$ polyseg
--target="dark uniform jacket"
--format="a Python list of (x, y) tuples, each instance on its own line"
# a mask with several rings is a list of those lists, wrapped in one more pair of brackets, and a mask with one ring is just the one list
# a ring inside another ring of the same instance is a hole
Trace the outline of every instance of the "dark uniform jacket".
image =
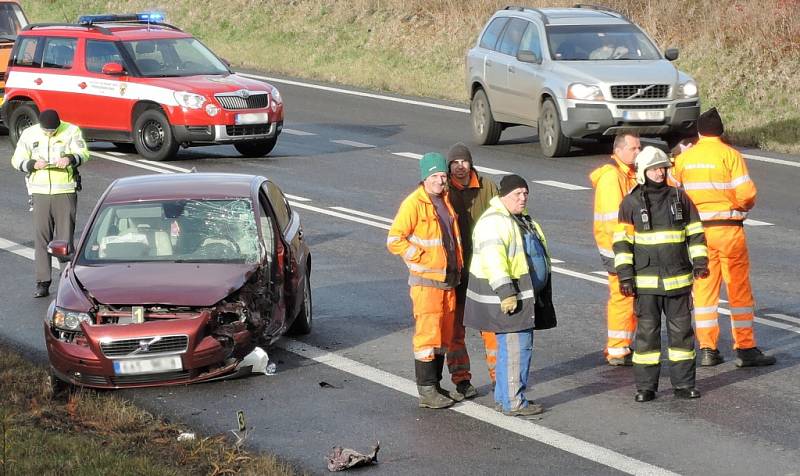
[[(708, 260), (703, 227), (696, 207), (682, 190), (648, 181), (645, 185), (636, 186), (623, 200), (620, 207), (617, 230), (614, 234), (613, 245), (615, 256), (615, 265), (620, 281), (635, 279), (636, 291), (641, 294), (678, 295), (690, 292), (693, 280), (692, 267), (707, 267)], [(645, 223), (651, 224), (649, 230)]]

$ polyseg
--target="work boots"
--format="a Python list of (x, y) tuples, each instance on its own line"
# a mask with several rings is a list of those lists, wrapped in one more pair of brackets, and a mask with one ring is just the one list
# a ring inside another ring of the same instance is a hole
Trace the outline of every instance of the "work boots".
[(724, 362), (724, 360), (717, 349), (705, 348), (701, 348), (700, 351), (701, 358), (700, 361), (700, 366), (715, 366)]
[(465, 381), (459, 382), (456, 386), (456, 392), (463, 397), (461, 398), (468, 399), (473, 398), (478, 395), (477, 389), (473, 386), (469, 380)]
[(524, 418), (536, 415), (543, 413), (544, 409), (542, 405), (534, 403), (529, 401), (527, 406), (514, 410), (507, 412), (502, 412), (507, 416), (516, 416)]
[(418, 385), (419, 399), (419, 407), (425, 408), (440, 409), (446, 408), (452, 406), (455, 402), (447, 396), (443, 395), (438, 391), (437, 386), (424, 386)]
[(737, 349), (737, 357), (734, 364), (738, 367), (751, 367), (772, 365), (776, 363), (776, 358), (773, 356), (769, 356), (762, 353), (757, 347), (746, 349)]
[(437, 372), (437, 361), (424, 362), (424, 361), (415, 360), (415, 372), (418, 391), (420, 396), (419, 401), (419, 407), (426, 408), (440, 409), (450, 407), (455, 403), (453, 399), (448, 397), (448, 393), (439, 386), (439, 378), (440, 373)]
[(632, 357), (632, 353), (629, 353), (624, 356), (620, 357), (609, 357), (607, 360), (608, 365), (613, 366), (633, 366)]
[(437, 376), (436, 385), (437, 391), (442, 395), (451, 399), (457, 402), (464, 400), (465, 396), (457, 391), (450, 391), (442, 388), (440, 383), (442, 379), (443, 373), (443, 369), (445, 362), (445, 355), (436, 355), (434, 359), (436, 370), (436, 378)]
[(42, 282), (37, 282), (35, 290), (32, 297), (36, 298), (47, 297), (49, 294), (49, 289), (51, 282), (49, 281)]

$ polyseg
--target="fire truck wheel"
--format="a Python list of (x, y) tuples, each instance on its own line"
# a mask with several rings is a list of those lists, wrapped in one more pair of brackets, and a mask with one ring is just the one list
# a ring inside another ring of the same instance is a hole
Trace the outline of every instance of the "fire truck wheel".
[(35, 105), (31, 103), (23, 103), (14, 108), (9, 118), (8, 124), (9, 132), (9, 138), (13, 147), (15, 147), (23, 131), (29, 127), (39, 122), (38, 119), (39, 112)]
[(155, 109), (148, 109), (141, 113), (136, 119), (134, 125), (134, 144), (139, 155), (148, 160), (160, 161), (169, 159), (175, 156), (180, 144), (174, 138), (169, 121), (162, 111)]
[(270, 139), (255, 141), (236, 143), (233, 145), (239, 153), (246, 157), (262, 157), (269, 154), (276, 144), (277, 140), (277, 136)]

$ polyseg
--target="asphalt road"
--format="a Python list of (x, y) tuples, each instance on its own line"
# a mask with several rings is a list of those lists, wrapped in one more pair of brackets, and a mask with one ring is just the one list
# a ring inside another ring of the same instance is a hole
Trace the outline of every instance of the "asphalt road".
[[(221, 433), (236, 428), (236, 411), (244, 410), (249, 429), (246, 440), (251, 449), (273, 452), (312, 474), (326, 473), (324, 457), (332, 445), (340, 445), (366, 451), (377, 441), (381, 442), (380, 463), (368, 470), (372, 474), (727, 474), (800, 474), (800, 372), (800, 305), (797, 280), (800, 257), (799, 159), (766, 154), (778, 161), (748, 160), (751, 174), (759, 189), (759, 202), (751, 217), (758, 226), (747, 226), (758, 315), (756, 330), (759, 346), (778, 358), (777, 366), (759, 369), (738, 369), (733, 365), (728, 316), (721, 315), (723, 365), (698, 369), (699, 401), (675, 401), (665, 377), (657, 400), (647, 404), (635, 404), (631, 369), (606, 367), (602, 354), (606, 287), (591, 232), (592, 197), (587, 174), (606, 160), (602, 147), (590, 146), (566, 158), (545, 159), (535, 141), (535, 129), (508, 129), (497, 147), (472, 147), (476, 165), (492, 169), (485, 173), (499, 181), (499, 173), (516, 172), (531, 180), (530, 210), (544, 229), (557, 263), (553, 280), (559, 327), (536, 333), (530, 396), (548, 409), (537, 421), (506, 418), (493, 411), (480, 338), (472, 331), (467, 335), (475, 383), (481, 394), (476, 400), (442, 412), (416, 408), (411, 347), (412, 325), (404, 264), (385, 249), (386, 230), (400, 202), (418, 183), (418, 154), (445, 150), (456, 141), (469, 141), (469, 116), (463, 112), (276, 82), (286, 102), (286, 128), (270, 158), (242, 159), (230, 145), (182, 150), (177, 160), (152, 165), (103, 143), (92, 144), (94, 160), (82, 168), (84, 189), (79, 198), (79, 229), (102, 191), (117, 177), (148, 173), (181, 173), (186, 170), (252, 173), (272, 177), (291, 198), (301, 215), (313, 256), (314, 330), (301, 340), (286, 339), (268, 353), (278, 364), (277, 374), (197, 385), (128, 391), (123, 393), (148, 409), (205, 433)], [(0, 267), (0, 338), (40, 362), (47, 361), (41, 325), (48, 302), (29, 298), (33, 288), (33, 264), (25, 255), (33, 240), (22, 175), (7, 166), (0, 178)], [(0, 154), (7, 162), (12, 151), (5, 137), (0, 139)]]

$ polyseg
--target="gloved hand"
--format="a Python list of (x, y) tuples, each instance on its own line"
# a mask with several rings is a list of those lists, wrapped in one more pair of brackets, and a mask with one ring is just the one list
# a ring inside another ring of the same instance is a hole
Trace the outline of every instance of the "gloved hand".
[(632, 297), (636, 295), (636, 292), (633, 280), (629, 279), (628, 280), (620, 281), (619, 288), (620, 286), (620, 293), (624, 296), (628, 297)]
[(693, 269), (693, 274), (694, 278), (699, 279), (704, 279), (708, 277), (710, 273), (709, 269), (707, 267), (703, 266), (698, 266)]
[(510, 314), (516, 309), (517, 305), (517, 296), (513, 295), (506, 298), (501, 301), (500, 306), (503, 313)]

